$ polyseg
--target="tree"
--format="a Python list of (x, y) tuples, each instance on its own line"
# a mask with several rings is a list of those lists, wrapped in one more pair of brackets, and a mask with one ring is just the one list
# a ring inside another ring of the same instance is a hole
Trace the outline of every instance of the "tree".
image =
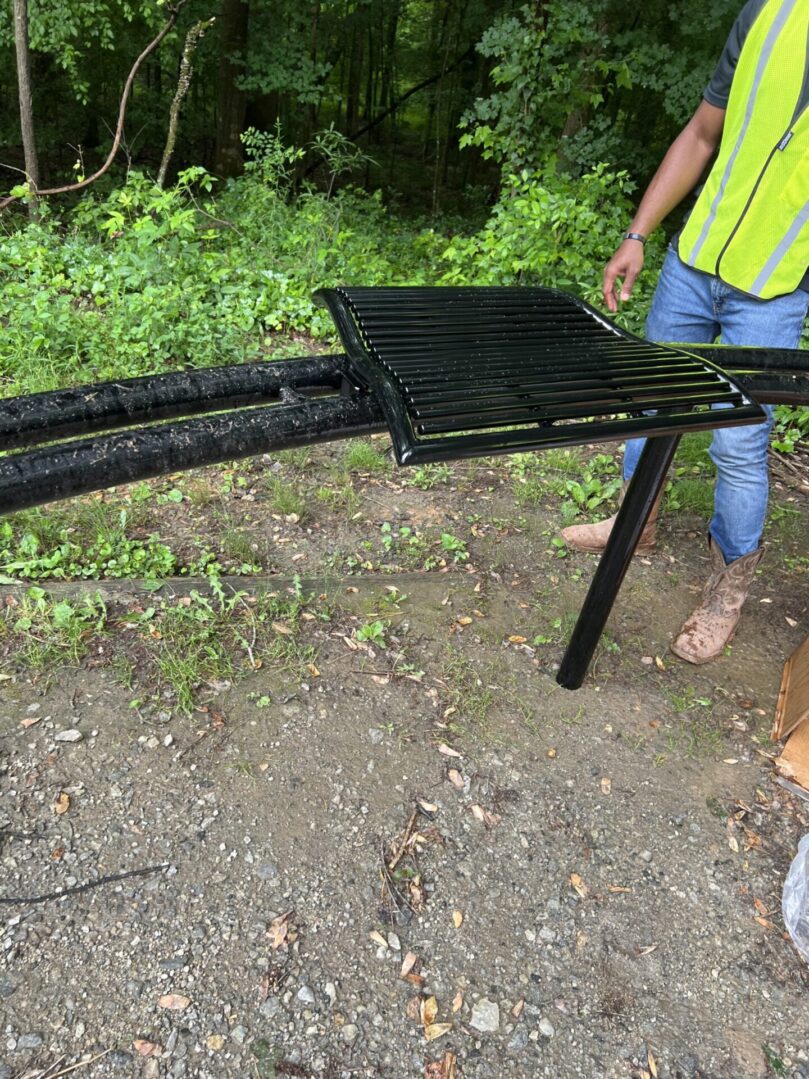
[[(33, 192), (39, 187), (39, 164), (35, 136), (28, 25), (28, 15), (27, 0), (13, 0), (14, 28), (14, 36), (16, 53), (20, 122), (24, 153), (26, 179)], [(32, 215), (36, 212), (35, 193), (29, 204), (29, 210)]]

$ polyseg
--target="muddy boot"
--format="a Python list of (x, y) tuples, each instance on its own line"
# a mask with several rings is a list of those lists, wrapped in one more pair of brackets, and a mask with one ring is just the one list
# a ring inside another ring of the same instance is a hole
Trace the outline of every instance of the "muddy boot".
[(679, 635), (671, 645), (671, 651), (680, 658), (697, 665), (706, 663), (718, 656), (732, 638), (757, 568), (764, 551), (759, 549), (727, 564), (719, 547), (711, 538), (709, 542), (712, 566), (712, 572), (703, 590), (702, 602), (682, 627)]
[[(561, 535), (567, 545), (581, 551), (596, 553), (601, 553), (605, 548), (617, 515), (593, 524), (573, 525), (562, 530)], [(635, 553), (639, 554), (648, 553), (655, 549), (656, 542), (656, 529), (662, 496), (662, 492), (655, 501), (650, 516), (638, 542)], [(628, 481), (622, 486), (618, 501), (622, 504), (628, 485)]]

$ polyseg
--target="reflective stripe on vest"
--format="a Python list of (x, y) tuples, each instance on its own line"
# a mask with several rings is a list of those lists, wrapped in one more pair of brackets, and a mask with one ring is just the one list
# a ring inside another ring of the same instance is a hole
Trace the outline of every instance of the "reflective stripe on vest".
[(806, 78), (809, 55), (809, 0), (768, 0), (749, 32), (735, 72), (719, 155), (679, 241), (681, 259), (694, 268), (717, 275), (736, 288), (765, 299), (795, 291), (809, 265), (809, 111), (796, 112)]

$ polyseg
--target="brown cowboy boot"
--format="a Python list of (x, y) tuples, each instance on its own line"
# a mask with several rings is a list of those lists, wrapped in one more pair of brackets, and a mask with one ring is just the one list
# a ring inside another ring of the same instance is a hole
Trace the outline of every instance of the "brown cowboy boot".
[(672, 652), (680, 658), (697, 665), (706, 663), (718, 656), (732, 638), (759, 563), (764, 552), (761, 548), (727, 564), (718, 545), (710, 537), (709, 542), (712, 566), (712, 572), (704, 588), (701, 604), (691, 615), (670, 647)]
[[(617, 515), (593, 524), (585, 524), (569, 526), (560, 532), (567, 545), (581, 551), (593, 553), (601, 553), (606, 545)], [(656, 529), (662, 496), (662, 492), (656, 499), (635, 551), (636, 554), (648, 553), (654, 550), (656, 543)], [(629, 482), (625, 482), (620, 491), (618, 501), (620, 505), (623, 501)]]

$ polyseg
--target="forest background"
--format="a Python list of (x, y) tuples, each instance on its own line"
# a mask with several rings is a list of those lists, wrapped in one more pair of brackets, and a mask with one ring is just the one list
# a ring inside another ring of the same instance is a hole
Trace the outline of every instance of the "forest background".
[[(0, 388), (3, 395), (166, 368), (226, 363), (288, 353), (290, 334), (328, 337), (331, 323), (310, 299), (314, 288), (339, 283), (547, 284), (567, 288), (597, 303), (601, 268), (632, 217), (633, 205), (672, 138), (697, 106), (741, 1), (653, 0), (639, 6), (604, 0), (183, 0), (173, 8), (158, 0), (3, 0), (0, 4)], [(683, 219), (681, 207), (649, 246), (648, 272), (621, 318), (639, 330), (667, 237)], [(135, 61), (163, 30), (163, 36), (132, 74)], [(77, 188), (35, 197), (34, 189)], [(117, 121), (128, 80), (125, 117)]]

